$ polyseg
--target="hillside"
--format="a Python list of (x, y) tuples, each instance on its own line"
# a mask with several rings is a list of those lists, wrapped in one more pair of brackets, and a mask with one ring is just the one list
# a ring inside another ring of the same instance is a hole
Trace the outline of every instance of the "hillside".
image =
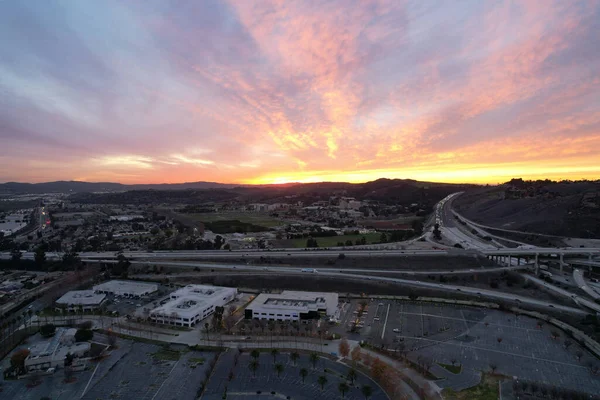
[(232, 188), (223, 188), (199, 190), (142, 190), (108, 193), (80, 193), (70, 196), (72, 201), (84, 203), (125, 204), (199, 204), (215, 202), (276, 203), (301, 203), (307, 205), (320, 201), (328, 201), (331, 196), (340, 196), (353, 197), (359, 200), (370, 200), (382, 203), (404, 205), (409, 206), (414, 203), (426, 208), (430, 208), (445, 196), (452, 193), (473, 188), (473, 185), (457, 185), (438, 183), (427, 183), (408, 180), (397, 180), (379, 179), (381, 180), (358, 184), (325, 182), (327, 183), (301, 184), (282, 186), (240, 186)]
[(467, 218), (479, 223), (502, 229), (523, 231), (567, 237), (600, 238), (600, 182), (561, 182), (512, 180), (506, 184), (494, 187), (480, 188), (468, 191), (455, 200), (453, 205), (456, 210)]
[(171, 184), (144, 184), (126, 185), (118, 183), (108, 182), (57, 181), (56, 181), (54, 182), (37, 183), (33, 184), (29, 183), (9, 182), (0, 184), (0, 194), (8, 195), (21, 194), (63, 193), (100, 192), (108, 192), (138, 190), (175, 190), (198, 189), (229, 188), (237, 186), (232, 184), (224, 184), (212, 182), (194, 182)]

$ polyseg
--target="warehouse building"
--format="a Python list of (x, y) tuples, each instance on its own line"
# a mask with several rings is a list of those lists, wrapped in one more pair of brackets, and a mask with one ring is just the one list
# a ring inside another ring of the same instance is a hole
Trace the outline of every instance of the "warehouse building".
[(93, 290), (79, 290), (77, 291), (70, 291), (66, 293), (55, 302), (57, 311), (79, 312), (82, 308), (85, 311), (92, 311), (100, 308), (106, 299), (106, 295), (102, 293), (98, 293)]
[(305, 292), (295, 291), (284, 291), (279, 294), (260, 294), (254, 300), (245, 310), (245, 319), (252, 319), (282, 321), (297, 321), (315, 319), (323, 317), (334, 317), (336, 313), (338, 304), (338, 293), (332, 293)]
[(172, 293), (168, 302), (150, 311), (150, 319), (157, 323), (191, 327), (214, 313), (216, 307), (223, 306), (233, 300), (237, 294), (237, 289), (233, 288), (221, 287), (202, 285), (188, 285)]
[(93, 290), (98, 293), (102, 293), (126, 297), (137, 298), (148, 295), (158, 290), (158, 284), (154, 283), (141, 282), (124, 280), (112, 280), (98, 285), (93, 286)]

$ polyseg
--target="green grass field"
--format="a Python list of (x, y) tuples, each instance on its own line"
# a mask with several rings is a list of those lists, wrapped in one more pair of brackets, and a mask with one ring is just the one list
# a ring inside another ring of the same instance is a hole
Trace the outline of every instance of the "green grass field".
[(455, 365), (439, 363), (437, 364), (439, 365), (450, 372), (455, 374), (459, 374), (461, 372), (462, 368), (462, 366), (460, 365)]
[[(328, 237), (320, 237), (316, 238), (319, 247), (332, 247), (337, 246), (337, 242), (345, 242), (350, 239), (354, 244), (356, 240), (365, 237), (367, 244), (371, 244), (375, 242), (379, 242), (381, 234), (377, 233), (369, 233), (371, 234), (359, 235), (344, 235)], [(291, 239), (292, 246), (300, 248), (306, 247), (307, 239)]]
[(283, 225), (286, 223), (279, 219), (266, 214), (254, 213), (240, 213), (233, 212), (229, 213), (204, 213), (186, 214), (186, 216), (198, 221), (206, 223), (221, 221), (226, 221), (237, 220), (241, 222), (257, 225), (269, 228)]
[(498, 383), (501, 378), (484, 374), (482, 381), (479, 385), (459, 392), (456, 392), (450, 389), (444, 389), (442, 392), (443, 397), (448, 400), (497, 400), (499, 395)]

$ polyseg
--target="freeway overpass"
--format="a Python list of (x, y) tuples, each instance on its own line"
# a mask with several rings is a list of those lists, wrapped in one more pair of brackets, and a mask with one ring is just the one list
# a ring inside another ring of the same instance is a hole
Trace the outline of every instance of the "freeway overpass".
[(600, 313), (600, 305), (594, 302), (590, 301), (585, 298), (571, 293), (563, 289), (548, 283), (543, 280), (533, 276), (525, 274), (521, 274), (525, 279), (531, 281), (539, 286), (544, 288), (561, 296), (568, 298), (572, 300), (577, 304), (583, 306), (596, 312), (596, 313)]
[[(458, 293), (499, 301), (511, 302), (517, 305), (526, 305), (565, 312), (573, 315), (584, 316), (587, 312), (577, 308), (550, 303), (542, 300), (486, 289), (439, 283), (428, 281), (422, 281), (392, 277), (367, 275), (356, 273), (364, 270), (342, 270), (331, 268), (319, 268), (316, 273), (302, 272), (303, 267), (270, 267), (247, 265), (221, 264), (212, 264), (188, 262), (181, 262), (159, 261), (161, 266), (174, 266), (188, 268), (208, 268), (218, 270), (254, 271), (257, 275), (264, 274), (273, 274), (292, 275), (316, 277), (320, 276), (363, 281), (370, 281), (431, 289), (452, 293)], [(101, 263), (115, 263), (116, 260), (89, 259), (85, 261)], [(148, 265), (148, 261), (132, 261), (132, 264)], [(524, 266), (504, 267), (500, 269), (517, 269)], [(472, 274), (476, 272), (469, 269), (468, 273)]]
[[(290, 258), (301, 258), (336, 257), (342, 252), (346, 257), (369, 258), (415, 256), (442, 256), (466, 254), (472, 254), (472, 252), (464, 252), (458, 249), (444, 250), (440, 249), (432, 250), (370, 250), (366, 249), (360, 250), (353, 249), (317, 250), (282, 249), (277, 251), (267, 250), (237, 250), (233, 251), (215, 250), (149, 251), (127, 251), (122, 253), (106, 252), (83, 252), (78, 255), (83, 259), (116, 259), (120, 253), (131, 259), (144, 259), (151, 260), (219, 258), (225, 259), (230, 258), (237, 259), (241, 258), (254, 259), (262, 257), (276, 257), (281, 259)], [(555, 255), (562, 259), (565, 255), (580, 256), (587, 256), (589, 263), (600, 266), (598, 262), (594, 262), (592, 257), (600, 255), (600, 249), (592, 248), (545, 248), (538, 247), (529, 249), (484, 249), (476, 251), (482, 255), (490, 257), (534, 257)], [(48, 252), (45, 257), (50, 260), (61, 259), (64, 253)], [(23, 252), (22, 259), (34, 259), (34, 252)], [(0, 259), (10, 259), (10, 253), (0, 253)]]
[(574, 281), (578, 287), (595, 300), (596, 300), (600, 299), (600, 294), (588, 285), (584, 278), (583, 273), (582, 271), (578, 269), (574, 269), (573, 272), (573, 277)]

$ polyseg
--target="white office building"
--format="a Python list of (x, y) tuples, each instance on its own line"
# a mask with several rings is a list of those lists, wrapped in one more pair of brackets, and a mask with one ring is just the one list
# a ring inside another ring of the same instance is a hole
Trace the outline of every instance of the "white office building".
[(298, 321), (314, 319), (322, 317), (332, 317), (336, 314), (338, 303), (338, 293), (326, 293), (291, 291), (284, 291), (279, 294), (260, 294), (254, 300), (245, 310), (245, 319), (252, 319), (282, 321)]
[(93, 286), (93, 290), (98, 293), (102, 293), (127, 297), (137, 298), (148, 295), (158, 290), (158, 284), (154, 283), (143, 282), (124, 280), (112, 280), (98, 285)]
[(70, 291), (66, 293), (55, 302), (57, 310), (64, 310), (70, 312), (79, 312), (82, 308), (85, 313), (100, 308), (106, 299), (106, 295), (102, 293), (98, 293), (93, 290), (78, 290), (76, 291)]
[(216, 307), (223, 306), (233, 300), (237, 294), (237, 289), (233, 288), (202, 285), (188, 285), (172, 293), (168, 302), (150, 311), (150, 319), (157, 323), (191, 327), (214, 313)]
[[(91, 348), (90, 342), (83, 342), (75, 343), (73, 336), (77, 329), (72, 329), (58, 328), (54, 336), (47, 341), (36, 344), (28, 349), (30, 353), (25, 360), (24, 364), (27, 372), (38, 371), (40, 370), (45, 371), (51, 368), (63, 367), (65, 358), (67, 354), (71, 354), (78, 358), (83, 357)], [(78, 366), (85, 367), (85, 364), (77, 360), (73, 366)]]

